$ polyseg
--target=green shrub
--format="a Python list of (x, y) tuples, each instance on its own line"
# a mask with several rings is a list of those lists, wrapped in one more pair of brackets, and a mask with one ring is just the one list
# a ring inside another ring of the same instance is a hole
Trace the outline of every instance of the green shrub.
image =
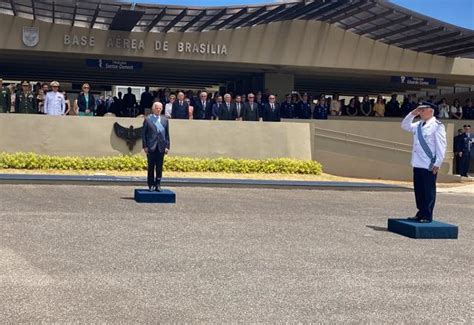
[[(261, 160), (233, 159), (227, 158), (206, 159), (185, 157), (167, 156), (164, 163), (164, 171), (187, 172), (213, 172), (236, 173), (257, 173), (270, 174), (274, 173), (291, 174), (309, 174), (318, 175), (322, 173), (322, 168), (321, 164), (315, 161), (280, 158)], [(43, 155), (31, 153), (0, 153), (0, 168), (20, 169), (87, 170), (141, 171), (147, 169), (147, 165), (146, 158), (140, 155), (128, 156), (100, 157), (63, 157)]]

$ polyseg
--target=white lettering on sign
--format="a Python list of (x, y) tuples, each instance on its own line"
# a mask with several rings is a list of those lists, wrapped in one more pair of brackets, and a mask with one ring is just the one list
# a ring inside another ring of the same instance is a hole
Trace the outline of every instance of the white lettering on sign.
[(155, 51), (162, 51), (167, 52), (169, 47), (169, 42), (167, 41), (161, 42), (163, 41), (155, 41)]
[[(155, 52), (169, 52), (170, 46), (175, 46), (177, 52), (181, 53), (201, 55), (214, 55), (218, 56), (223, 55), (228, 55), (228, 50), (226, 44), (206, 43), (184, 42), (177, 42), (171, 45), (169, 41), (155, 40), (153, 44), (153, 48)], [(110, 48), (127, 50), (144, 51), (146, 48), (146, 44), (143, 39), (133, 38), (124, 38), (119, 35), (112, 37), (108, 37), (105, 42), (105, 47)], [(83, 48), (96, 46), (96, 40), (94, 36), (64, 34), (63, 42), (64, 46)]]
[(222, 44), (204, 43), (177, 42), (177, 51), (180, 53), (206, 54), (217, 55), (226, 55), (228, 54), (226, 45)]
[(72, 35), (65, 34), (64, 37), (64, 45), (79, 47), (94, 47), (95, 45), (95, 40), (94, 36), (90, 36), (90, 37), (86, 36)]

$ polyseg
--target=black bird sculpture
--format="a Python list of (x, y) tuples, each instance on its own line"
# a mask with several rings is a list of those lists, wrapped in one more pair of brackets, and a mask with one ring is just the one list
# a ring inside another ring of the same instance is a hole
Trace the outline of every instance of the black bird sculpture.
[(125, 140), (128, 146), (130, 151), (133, 151), (133, 149), (137, 141), (137, 140), (141, 139), (141, 137), (142, 127), (134, 128), (132, 125), (128, 128), (122, 126), (116, 122), (115, 122), (113, 126), (115, 134), (120, 138)]

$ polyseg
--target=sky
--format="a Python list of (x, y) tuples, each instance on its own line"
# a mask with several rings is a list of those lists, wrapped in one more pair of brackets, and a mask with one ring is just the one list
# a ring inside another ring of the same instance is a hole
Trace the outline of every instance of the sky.
[[(447, 22), (451, 24), (474, 30), (474, 0), (389, 0), (393, 3), (428, 16)], [(215, 6), (238, 5), (246, 5), (279, 2), (283, 2), (280, 0), (276, 1), (272, 0), (189, 0), (130, 0), (128, 1), (139, 3), (147, 3), (164, 4), (190, 6)]]

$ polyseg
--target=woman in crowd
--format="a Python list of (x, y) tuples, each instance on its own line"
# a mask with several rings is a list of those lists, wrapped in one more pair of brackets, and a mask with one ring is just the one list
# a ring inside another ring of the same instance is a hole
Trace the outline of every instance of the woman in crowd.
[(351, 116), (355, 116), (359, 113), (358, 112), (356, 105), (356, 101), (355, 98), (351, 98), (349, 103), (346, 107), (346, 115)]
[(82, 85), (82, 91), (79, 95), (77, 99), (78, 115), (81, 116), (93, 116), (95, 111), (96, 103), (94, 96), (90, 93), (90, 86), (87, 82)]
[(342, 113), (340, 100), (339, 102), (339, 96), (336, 94), (334, 94), (330, 105), (330, 111), (332, 116), (340, 116)]
[(371, 103), (368, 95), (365, 95), (361, 104), (361, 112), (363, 116), (370, 116), (372, 113), (372, 103)]
[(438, 110), (439, 110), (438, 114), (438, 118), (442, 118), (442, 119), (451, 117), (450, 116), (450, 108), (447, 102), (446, 98), (443, 98), (438, 106)]
[(68, 97), (66, 92), (63, 92), (64, 97), (65, 101), (65, 114), (63, 115), (76, 115), (74, 109), (75, 108), (71, 108), (71, 103), (69, 98)]
[(378, 94), (376, 103), (374, 105), (373, 110), (376, 117), (384, 117), (385, 111), (385, 104), (381, 95), (379, 95)]
[(452, 104), (450, 111), (452, 120), (453, 119), (457, 119), (459, 120), (463, 118), (463, 114), (462, 107), (461, 107), (459, 99), (455, 98), (457, 99), (454, 99), (453, 106)]
[(172, 93), (169, 97), (169, 101), (165, 106), (165, 117), (169, 119), (171, 118), (172, 108), (172, 106), (176, 99), (176, 96), (173, 94)]

